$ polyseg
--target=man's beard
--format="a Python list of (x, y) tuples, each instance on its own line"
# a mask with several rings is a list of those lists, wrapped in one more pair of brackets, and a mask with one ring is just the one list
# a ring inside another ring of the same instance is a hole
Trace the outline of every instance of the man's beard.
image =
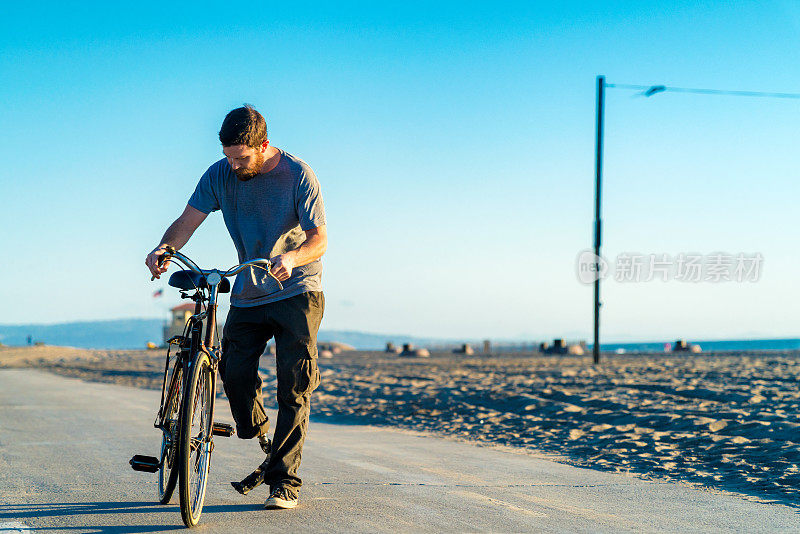
[(253, 178), (258, 174), (262, 167), (265, 161), (265, 157), (264, 154), (259, 152), (256, 156), (256, 160), (254, 166), (251, 168), (245, 169), (241, 169), (233, 170), (235, 174), (240, 181), (247, 181)]

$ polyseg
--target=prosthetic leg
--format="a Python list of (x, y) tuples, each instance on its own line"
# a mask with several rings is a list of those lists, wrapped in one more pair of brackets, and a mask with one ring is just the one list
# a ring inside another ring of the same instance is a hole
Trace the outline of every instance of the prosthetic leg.
[(271, 442), (263, 435), (259, 437), (259, 442), (262, 449), (267, 455), (265, 460), (251, 473), (242, 480), (238, 482), (231, 482), (232, 487), (238, 492), (243, 495), (245, 495), (250, 491), (264, 482), (264, 474), (266, 471), (271, 455)]

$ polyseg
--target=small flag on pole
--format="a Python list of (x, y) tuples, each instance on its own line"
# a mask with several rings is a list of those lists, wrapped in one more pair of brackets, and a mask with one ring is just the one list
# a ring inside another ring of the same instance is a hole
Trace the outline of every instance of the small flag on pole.
[(163, 294), (163, 288), (159, 289), (153, 293), (153, 297), (156, 298), (161, 297)]

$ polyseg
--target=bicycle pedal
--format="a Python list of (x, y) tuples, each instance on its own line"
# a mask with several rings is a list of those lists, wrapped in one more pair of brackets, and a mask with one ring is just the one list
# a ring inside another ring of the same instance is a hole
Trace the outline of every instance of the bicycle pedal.
[(231, 425), (224, 423), (214, 422), (212, 426), (212, 434), (218, 436), (229, 437), (234, 434), (234, 429)]
[(160, 460), (156, 457), (140, 455), (134, 455), (129, 462), (131, 466), (134, 470), (139, 471), (154, 473), (158, 471), (160, 467)]

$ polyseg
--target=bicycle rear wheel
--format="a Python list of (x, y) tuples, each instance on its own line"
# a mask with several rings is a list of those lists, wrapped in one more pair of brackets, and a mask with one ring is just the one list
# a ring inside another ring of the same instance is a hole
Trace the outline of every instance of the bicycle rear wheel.
[(192, 527), (198, 524), (201, 515), (207, 482), (207, 478), (210, 462), (211, 447), (213, 390), (212, 367), (208, 356), (204, 353), (197, 353), (189, 368), (186, 392), (184, 396), (181, 417), (181, 429), (179, 443), (179, 472), (180, 506), (182, 518), (187, 527)]
[(163, 420), (162, 437), (160, 461), (160, 467), (158, 473), (158, 481), (159, 501), (162, 505), (169, 503), (173, 494), (178, 478), (178, 468), (179, 418), (183, 395), (182, 370), (178, 359), (172, 369), (170, 375), (166, 377), (166, 383), (171, 385), (170, 389), (166, 394), (166, 406)]

